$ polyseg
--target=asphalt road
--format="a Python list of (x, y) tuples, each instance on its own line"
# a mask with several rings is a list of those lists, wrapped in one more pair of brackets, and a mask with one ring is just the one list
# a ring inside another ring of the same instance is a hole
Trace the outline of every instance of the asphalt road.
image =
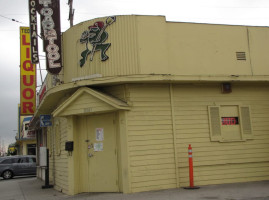
[(148, 192), (144, 192), (132, 194), (110, 193), (85, 193), (73, 196), (69, 196), (52, 189), (40, 189), (45, 183), (35, 177), (20, 177), (9, 180), (0, 179), (0, 200), (59, 200), (63, 199), (70, 200), (269, 200), (269, 181), (242, 183), (218, 185), (204, 186), (196, 190), (186, 190), (182, 188)]

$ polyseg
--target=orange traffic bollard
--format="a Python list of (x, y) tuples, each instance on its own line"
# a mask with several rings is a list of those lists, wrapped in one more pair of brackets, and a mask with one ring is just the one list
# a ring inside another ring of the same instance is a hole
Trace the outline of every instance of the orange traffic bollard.
[(193, 163), (192, 152), (192, 148), (190, 144), (189, 145), (188, 149), (189, 165), (189, 178), (190, 186), (188, 187), (184, 187), (184, 189), (198, 189), (201, 187), (194, 186), (194, 182), (193, 171)]

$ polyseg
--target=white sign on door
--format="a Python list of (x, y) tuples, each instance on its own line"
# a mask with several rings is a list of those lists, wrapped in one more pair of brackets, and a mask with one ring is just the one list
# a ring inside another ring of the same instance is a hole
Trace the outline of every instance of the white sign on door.
[(102, 128), (96, 128), (96, 141), (103, 141), (104, 139), (104, 129)]
[(103, 143), (94, 143), (94, 149), (95, 153), (97, 151), (103, 151)]

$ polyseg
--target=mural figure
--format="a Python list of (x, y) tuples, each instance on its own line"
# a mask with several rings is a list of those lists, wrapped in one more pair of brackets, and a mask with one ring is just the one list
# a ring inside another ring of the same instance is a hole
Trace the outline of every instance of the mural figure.
[[(108, 38), (108, 34), (105, 30), (107, 27), (116, 21), (116, 17), (114, 15), (113, 17), (109, 17), (107, 18), (105, 23), (101, 21), (95, 22), (94, 25), (88, 27), (89, 30), (84, 31), (81, 36), (80, 41), (80, 43), (86, 43), (86, 50), (81, 53), (80, 66), (82, 68), (86, 61), (88, 56), (90, 55), (90, 61), (94, 60), (93, 59), (94, 53), (97, 51), (101, 51), (101, 61), (105, 61), (109, 58), (106, 54), (106, 52), (110, 46), (112, 44), (110, 43), (104, 43), (107, 39)], [(89, 47), (89, 43), (92, 47), (90, 51)]]

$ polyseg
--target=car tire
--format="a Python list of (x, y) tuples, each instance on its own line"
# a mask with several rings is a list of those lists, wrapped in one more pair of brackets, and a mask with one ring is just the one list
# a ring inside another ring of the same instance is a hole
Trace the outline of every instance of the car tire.
[(4, 179), (10, 179), (14, 176), (13, 175), (12, 171), (8, 170), (7, 170), (5, 171), (4, 171), (2, 175)]

